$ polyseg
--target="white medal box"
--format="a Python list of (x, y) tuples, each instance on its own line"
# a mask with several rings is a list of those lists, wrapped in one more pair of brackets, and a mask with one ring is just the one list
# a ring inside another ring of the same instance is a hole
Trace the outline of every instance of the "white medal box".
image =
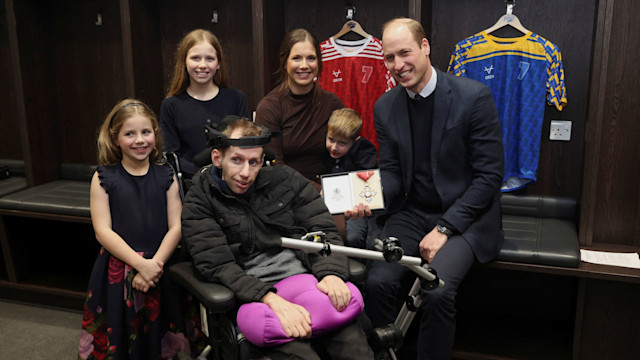
[(347, 173), (329, 174), (321, 176), (323, 198), (327, 207), (331, 214), (340, 214), (353, 209), (355, 205), (362, 203), (368, 205), (371, 210), (384, 209), (384, 204), (380, 173), (379, 169), (352, 171)]

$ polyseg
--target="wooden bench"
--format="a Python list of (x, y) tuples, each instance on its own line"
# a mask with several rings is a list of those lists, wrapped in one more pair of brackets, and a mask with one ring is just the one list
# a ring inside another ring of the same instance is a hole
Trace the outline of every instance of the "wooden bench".
[(504, 244), (497, 258), (498, 261), (576, 268), (580, 263), (579, 244), (577, 230), (577, 202), (573, 199), (567, 198), (536, 196), (518, 196), (503, 194), (501, 199), (502, 217), (502, 225), (505, 236)]
[(28, 217), (48, 218), (60, 220), (90, 223), (89, 195), (90, 181), (95, 171), (95, 166), (80, 164), (61, 164), (60, 169), (60, 179), (24, 190), (16, 192), (0, 198), (0, 214)]
[[(585, 263), (580, 261), (577, 227), (578, 209), (575, 199), (533, 196), (516, 196), (505, 194), (501, 200), (505, 241), (502, 251), (495, 261), (473, 267), (460, 288), (458, 296), (458, 324), (453, 359), (549, 359), (577, 359), (592, 355), (595, 348), (600, 356), (588, 358), (629, 358), (628, 354), (637, 352), (637, 339), (640, 332), (635, 324), (640, 312), (634, 304), (640, 301), (640, 269), (634, 269)], [(638, 248), (599, 248), (594, 250), (619, 251), (638, 251)], [(607, 336), (603, 337), (601, 331), (607, 327)], [(603, 306), (608, 310), (602, 313)]]
[[(640, 283), (640, 270), (628, 268), (586, 263), (580, 261), (580, 248), (577, 231), (578, 223), (578, 206), (574, 199), (567, 198), (536, 196), (517, 196), (504, 194), (501, 200), (505, 242), (501, 251), (495, 261), (483, 265), (481, 267), (531, 272), (546, 274), (636, 283)], [(626, 252), (637, 252), (638, 248), (627, 246), (595, 246), (588, 249), (603, 251)]]
[(94, 260), (99, 248), (92, 230), (89, 203), (90, 181), (96, 166), (81, 164), (61, 164), (59, 180), (9, 193), (0, 198), (0, 242), (6, 271), (5, 276), (0, 277), (0, 286), (6, 296), (13, 299), (34, 302), (41, 302), (51, 305), (80, 309), (84, 300), (90, 265)]
[(9, 166), (9, 173), (7, 178), (0, 179), (0, 197), (22, 190), (27, 188), (27, 181), (25, 177), (24, 166), (24, 162), (20, 160), (4, 159), (0, 159), (0, 166)]

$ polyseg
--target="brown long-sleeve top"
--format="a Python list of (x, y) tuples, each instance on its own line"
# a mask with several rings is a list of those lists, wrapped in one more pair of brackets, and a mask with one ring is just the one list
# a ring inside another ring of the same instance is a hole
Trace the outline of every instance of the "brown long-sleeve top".
[(263, 125), (273, 132), (281, 132), (283, 136), (273, 138), (268, 146), (275, 154), (276, 166), (285, 164), (297, 170), (310, 180), (318, 182), (317, 176), (326, 172), (327, 159), (329, 155), (325, 145), (328, 119), (333, 111), (345, 107), (341, 100), (333, 93), (323, 90), (316, 84), (313, 90), (303, 95), (295, 95), (290, 92), (284, 94), (277, 88), (269, 93), (259, 102), (256, 113), (256, 123)]

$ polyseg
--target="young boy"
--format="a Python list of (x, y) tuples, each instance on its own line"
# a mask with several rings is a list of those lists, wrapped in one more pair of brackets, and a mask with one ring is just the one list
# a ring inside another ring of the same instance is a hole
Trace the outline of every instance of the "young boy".
[(377, 168), (377, 151), (374, 145), (366, 139), (358, 135), (362, 126), (362, 121), (357, 112), (349, 108), (344, 108), (333, 111), (328, 123), (328, 129), (326, 139), (326, 147), (330, 154), (331, 158), (329, 172), (334, 173), (362, 170)]
[[(336, 173), (377, 168), (377, 151), (374, 145), (366, 139), (358, 135), (362, 126), (362, 120), (357, 112), (349, 108), (333, 110), (328, 123), (328, 129), (326, 137), (326, 147), (331, 157), (328, 172)], [(346, 236), (345, 245), (352, 247), (365, 248), (371, 248), (371, 244), (367, 244), (369, 219), (373, 223), (375, 219), (362, 218), (346, 221)]]

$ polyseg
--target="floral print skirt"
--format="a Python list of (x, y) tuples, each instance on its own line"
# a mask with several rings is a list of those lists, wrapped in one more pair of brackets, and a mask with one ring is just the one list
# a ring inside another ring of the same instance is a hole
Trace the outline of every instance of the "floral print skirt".
[[(78, 359), (103, 359), (107, 360), (134, 359), (170, 359), (191, 353), (190, 340), (195, 343), (197, 338), (201, 338), (197, 313), (188, 310), (189, 302), (179, 286), (172, 283), (165, 272), (158, 285), (145, 293), (132, 288), (132, 281), (136, 273), (134, 269), (118, 259), (102, 248), (94, 265), (89, 282), (87, 298), (85, 304), (79, 348)], [(153, 254), (141, 254), (145, 257)]]

